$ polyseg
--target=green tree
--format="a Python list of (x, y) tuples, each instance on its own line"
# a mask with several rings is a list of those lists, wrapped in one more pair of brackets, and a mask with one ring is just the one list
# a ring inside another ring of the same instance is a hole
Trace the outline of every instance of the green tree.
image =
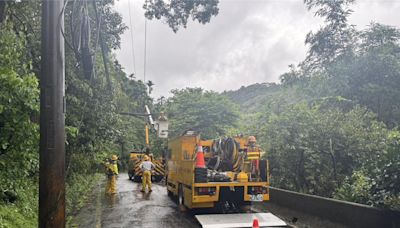
[(233, 103), (226, 97), (215, 92), (205, 91), (200, 88), (187, 88), (185, 89), (172, 91), (173, 96), (167, 100), (166, 108), (170, 123), (170, 128), (169, 130), (170, 138), (181, 134), (185, 131), (190, 129), (200, 131), (203, 138), (213, 138), (221, 135), (225, 135), (230, 127), (236, 127), (239, 116), (236, 105)]
[(352, 172), (360, 167), (370, 159), (374, 159), (384, 149), (385, 131), (384, 125), (376, 121), (373, 114), (362, 108), (357, 107), (348, 111), (328, 105), (324, 101), (319, 104), (297, 104), (289, 107), (278, 115), (271, 115), (267, 123), (261, 126), (261, 140), (268, 149), (271, 162), (272, 181), (274, 185), (288, 189), (330, 197), (335, 189), (342, 183), (347, 176), (351, 176)]
[(24, 62), (25, 45), (26, 41), (23, 36), (19, 37), (14, 31), (12, 22), (8, 21), (0, 26), (0, 133), (0, 223), (10, 227), (21, 226), (36, 226), (37, 201), (31, 199), (37, 199), (37, 176), (39, 169), (38, 145), (39, 137), (39, 131), (37, 121), (39, 109), (39, 94), (38, 81), (33, 73), (29, 73), (28, 64)]
[(154, 18), (159, 20), (164, 19), (173, 31), (177, 32), (182, 25), (185, 29), (186, 28), (188, 20), (191, 17), (193, 21), (197, 21), (203, 24), (210, 22), (212, 16), (216, 16), (219, 10), (218, 7), (219, 0), (192, 0), (188, 1), (184, 0), (174, 0), (170, 1), (158, 0), (146, 0), (143, 8), (146, 10), (145, 15), (150, 20)]
[(320, 29), (315, 33), (311, 32), (307, 35), (305, 42), (310, 47), (306, 58), (302, 65), (307, 71), (311, 70), (311, 71), (324, 69), (337, 58), (348, 55), (352, 55), (354, 40), (356, 35), (353, 26), (348, 25), (347, 20), (352, 11), (347, 7), (356, 0), (340, 0), (336, 1), (328, 0), (303, 0), (309, 10), (316, 9), (315, 15), (324, 18), (326, 25)]
[(358, 171), (354, 172), (350, 178), (346, 178), (345, 182), (334, 192), (334, 197), (338, 199), (361, 203), (400, 211), (400, 183), (398, 170), (400, 169), (400, 133), (397, 131), (391, 131), (388, 135), (386, 148), (377, 157), (377, 159), (371, 159), (364, 163), (362, 167)]

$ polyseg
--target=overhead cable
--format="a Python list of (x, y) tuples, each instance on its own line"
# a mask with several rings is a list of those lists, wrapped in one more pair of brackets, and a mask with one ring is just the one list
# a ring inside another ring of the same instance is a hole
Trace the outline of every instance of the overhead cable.
[(129, 17), (130, 21), (130, 31), (131, 35), (132, 53), (133, 69), (133, 74), (136, 75), (136, 71), (135, 56), (134, 45), (133, 28), (132, 18), (131, 11), (131, 6), (130, 1), (132, 0), (128, 0)]

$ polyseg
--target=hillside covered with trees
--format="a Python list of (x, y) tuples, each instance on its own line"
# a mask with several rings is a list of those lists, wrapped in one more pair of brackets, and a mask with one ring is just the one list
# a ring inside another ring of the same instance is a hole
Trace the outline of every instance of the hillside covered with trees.
[(398, 130), (400, 113), (399, 91), (400, 85), (400, 29), (372, 22), (366, 29), (360, 30), (346, 22), (351, 12), (351, 1), (305, 1), (307, 7), (325, 20), (325, 26), (314, 33), (310, 32), (306, 38), (306, 43), (309, 48), (306, 59), (296, 66), (292, 65), (289, 72), (282, 75), (280, 84), (257, 84), (224, 93), (234, 102), (241, 106), (243, 123), (248, 123), (249, 119), (252, 124), (241, 129), (245, 133), (256, 134), (261, 145), (267, 150), (271, 165), (272, 185), (286, 189), (399, 210), (400, 206), (400, 134)]

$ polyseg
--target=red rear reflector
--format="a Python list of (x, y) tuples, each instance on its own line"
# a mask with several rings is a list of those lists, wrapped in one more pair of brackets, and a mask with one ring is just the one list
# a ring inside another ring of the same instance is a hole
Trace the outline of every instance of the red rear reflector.
[(216, 190), (214, 187), (200, 187), (196, 188), (198, 195), (214, 195)]

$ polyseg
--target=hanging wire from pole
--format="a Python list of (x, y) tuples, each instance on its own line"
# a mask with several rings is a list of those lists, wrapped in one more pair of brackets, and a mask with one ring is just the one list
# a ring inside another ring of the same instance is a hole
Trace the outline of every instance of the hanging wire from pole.
[(136, 75), (136, 71), (135, 56), (134, 45), (133, 28), (132, 22), (131, 9), (131, 0), (128, 0), (129, 15), (130, 23), (131, 42), (132, 46), (132, 50), (133, 66), (133, 75)]
[(147, 18), (145, 18), (145, 31), (144, 46), (144, 72), (143, 76), (144, 74), (144, 79), (143, 81), (145, 84), (146, 80), (146, 65), (147, 49)]

